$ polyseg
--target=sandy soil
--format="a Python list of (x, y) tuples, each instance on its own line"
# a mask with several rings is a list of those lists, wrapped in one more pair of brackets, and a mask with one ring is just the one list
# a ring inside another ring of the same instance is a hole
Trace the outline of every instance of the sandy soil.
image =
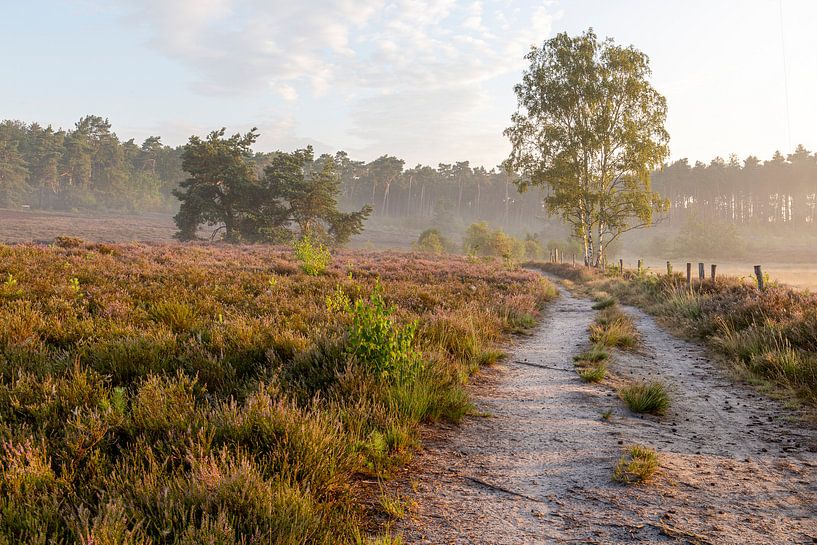
[[(481, 416), (469, 417), (462, 426), (429, 431), (425, 449), (407, 470), (402, 491), (415, 501), (408, 516), (396, 525), (407, 543), (496, 544), (570, 543), (682, 543), (749, 544), (817, 543), (817, 431), (793, 422), (794, 415), (778, 403), (761, 397), (747, 386), (734, 383), (706, 357), (705, 349), (671, 336), (646, 315), (630, 307), (644, 341), (636, 353), (616, 353), (611, 368), (620, 378), (660, 378), (672, 387), (673, 406), (665, 417), (642, 417), (630, 413), (609, 386), (584, 384), (573, 370), (572, 356), (586, 347), (586, 329), (594, 314), (589, 301), (573, 298), (564, 289), (533, 336), (522, 341), (505, 364), (486, 371), (475, 382), (472, 393)], [(611, 480), (613, 468), (624, 446), (635, 443), (651, 446), (661, 453), (662, 474), (652, 484), (622, 486)], [(611, 420), (601, 418), (602, 411), (613, 409)]]

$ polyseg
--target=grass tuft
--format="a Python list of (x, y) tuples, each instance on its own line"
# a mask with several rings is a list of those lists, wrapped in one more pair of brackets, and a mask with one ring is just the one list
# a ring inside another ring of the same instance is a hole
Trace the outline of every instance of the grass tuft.
[(590, 367), (578, 369), (578, 373), (582, 381), (596, 383), (602, 381), (606, 375), (606, 366), (603, 364), (599, 364)]
[(592, 307), (593, 310), (603, 310), (613, 306), (618, 302), (612, 297), (607, 297), (595, 303)]
[(660, 467), (658, 453), (653, 449), (640, 445), (632, 445), (625, 448), (625, 451), (614, 468), (613, 479), (618, 482), (626, 484), (644, 483), (650, 481), (657, 473)]
[(658, 415), (662, 415), (666, 412), (670, 405), (670, 400), (669, 395), (663, 383), (657, 382), (643, 382), (623, 387), (619, 392), (619, 396), (627, 405), (631, 411), (638, 413), (645, 413)]
[(605, 350), (603, 346), (597, 345), (590, 350), (574, 356), (574, 361), (578, 362), (582, 361), (595, 363), (609, 359), (609, 353)]
[(630, 348), (636, 345), (638, 338), (637, 330), (631, 317), (616, 306), (609, 306), (599, 312), (594, 322), (590, 327), (590, 340), (594, 343), (607, 347)]

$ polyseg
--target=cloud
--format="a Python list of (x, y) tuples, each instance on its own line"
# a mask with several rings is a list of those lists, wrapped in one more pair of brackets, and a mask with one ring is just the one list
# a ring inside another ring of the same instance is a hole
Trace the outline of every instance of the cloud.
[[(311, 145), (317, 154), (335, 152), (336, 148), (320, 140), (298, 136), (295, 129), (296, 125), (294, 117), (290, 115), (282, 116), (263, 116), (254, 122), (240, 121), (225, 124), (228, 134), (245, 133), (256, 127), (260, 135), (258, 147), (268, 150), (291, 150), (305, 147)], [(177, 144), (186, 143), (191, 134), (206, 137), (215, 127), (205, 122), (201, 123), (182, 119), (172, 119), (149, 125), (123, 126), (120, 132), (134, 138), (138, 143), (153, 135), (161, 135), (163, 142)]]
[(459, 139), (467, 139), (475, 117), (492, 104), (485, 83), (504, 74), (520, 70), (526, 49), (548, 37), (552, 20), (549, 3), (529, 4), (512, 0), (457, 1), (453, 0), (317, 0), (308, 2), (269, 0), (129, 0), (125, 5), (128, 22), (142, 24), (150, 36), (150, 46), (191, 69), (196, 77), (192, 90), (203, 95), (231, 98), (270, 93), (280, 108), (310, 96), (316, 104), (329, 93), (346, 105), (352, 125), (347, 134), (366, 139), (371, 150), (391, 144), (390, 153), (398, 154), (437, 148), (460, 129)]

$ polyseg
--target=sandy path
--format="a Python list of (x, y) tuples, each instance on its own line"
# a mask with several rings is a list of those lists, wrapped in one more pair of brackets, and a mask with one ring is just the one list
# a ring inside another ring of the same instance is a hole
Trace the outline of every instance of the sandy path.
[[(461, 427), (444, 429), (426, 440), (426, 447), (409, 470), (414, 507), (397, 528), (407, 543), (505, 544), (560, 543), (713, 543), (722, 544), (817, 543), (817, 432), (792, 425), (780, 404), (757, 396), (750, 388), (732, 383), (706, 357), (704, 349), (675, 338), (657, 327), (650, 317), (630, 308), (645, 341), (638, 353), (615, 353), (612, 371), (626, 377), (660, 376), (673, 389), (673, 407), (663, 419), (630, 414), (608, 386), (583, 384), (573, 370), (572, 356), (586, 346), (586, 329), (594, 314), (588, 301), (573, 298), (564, 289), (533, 336), (522, 341), (506, 363), (485, 372), (474, 385), (472, 395), (484, 417), (469, 417)], [(663, 476), (646, 486), (622, 486), (611, 481), (612, 469), (624, 445), (636, 442), (652, 446), (662, 454)], [(599, 417), (606, 409), (614, 409), (609, 422)]]

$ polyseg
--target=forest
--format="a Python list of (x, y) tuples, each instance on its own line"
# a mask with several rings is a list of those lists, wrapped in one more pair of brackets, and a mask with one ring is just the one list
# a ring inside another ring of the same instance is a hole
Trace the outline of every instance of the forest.
[[(71, 129), (56, 129), (36, 123), (7, 120), (0, 123), (0, 207), (51, 210), (150, 212), (174, 213), (180, 204), (172, 192), (188, 177), (182, 167), (183, 146), (173, 147), (163, 144), (160, 136), (151, 136), (141, 143), (118, 138), (108, 119), (93, 115), (82, 117)], [(426, 224), (456, 217), (464, 224), (481, 220), (516, 231), (540, 225), (547, 217), (541, 202), (547, 189), (533, 188), (524, 193), (517, 192), (518, 177), (499, 166), (489, 169), (465, 161), (408, 167), (403, 159), (387, 154), (369, 162), (354, 159), (342, 150), (334, 154), (317, 157), (318, 164), (332, 158), (339, 179), (341, 209), (352, 210), (371, 204), (374, 219), (410, 219)], [(717, 156), (707, 164), (699, 161), (692, 166), (686, 158), (675, 161), (652, 173), (652, 188), (670, 201), (667, 222), (682, 224), (689, 214), (739, 224), (817, 226), (817, 154), (799, 146), (789, 155), (777, 152), (767, 161), (751, 155), (742, 161), (733, 155), (727, 161)], [(252, 162), (259, 173), (269, 166), (280, 152), (254, 152)]]

